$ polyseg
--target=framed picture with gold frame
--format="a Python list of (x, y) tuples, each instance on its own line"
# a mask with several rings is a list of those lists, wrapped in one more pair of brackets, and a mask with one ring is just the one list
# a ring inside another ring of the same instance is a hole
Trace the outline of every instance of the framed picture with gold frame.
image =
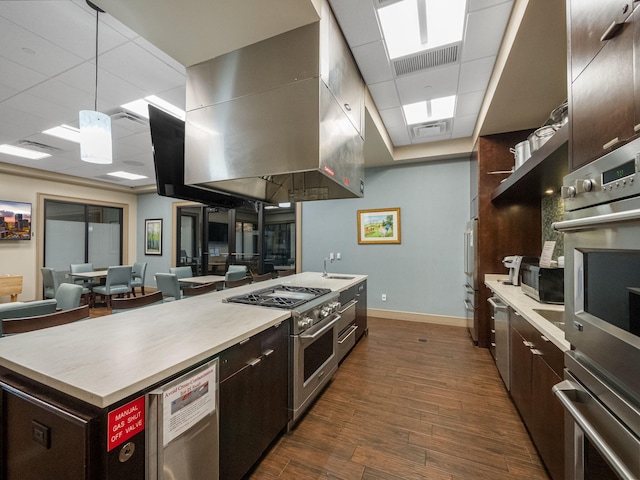
[(388, 208), (384, 209), (357, 210), (358, 232), (358, 244), (401, 244), (401, 238), (400, 208)]

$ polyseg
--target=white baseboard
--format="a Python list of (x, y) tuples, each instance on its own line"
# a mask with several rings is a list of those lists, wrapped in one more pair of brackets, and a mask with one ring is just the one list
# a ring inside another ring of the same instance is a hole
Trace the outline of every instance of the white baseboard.
[(463, 317), (446, 316), (440, 315), (398, 311), (367, 308), (367, 312), (368, 316), (372, 317), (396, 320), (411, 321), (416, 322), (437, 324), (460, 327), (467, 327), (467, 319)]

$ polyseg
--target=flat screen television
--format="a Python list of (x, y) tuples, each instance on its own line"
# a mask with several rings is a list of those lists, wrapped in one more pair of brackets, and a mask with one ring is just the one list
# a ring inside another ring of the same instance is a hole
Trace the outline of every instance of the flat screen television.
[(157, 193), (163, 196), (198, 202), (208, 206), (217, 206), (229, 208), (235, 208), (245, 204), (246, 200), (241, 198), (205, 190), (184, 184), (184, 158), (185, 122), (157, 108), (149, 105), (149, 121), (156, 175)]
[(221, 243), (228, 243), (228, 225), (225, 223), (213, 222), (209, 222), (208, 226), (209, 232), (208, 238), (210, 242)]
[(0, 241), (11, 240), (31, 240), (31, 235), (32, 203), (0, 200)]

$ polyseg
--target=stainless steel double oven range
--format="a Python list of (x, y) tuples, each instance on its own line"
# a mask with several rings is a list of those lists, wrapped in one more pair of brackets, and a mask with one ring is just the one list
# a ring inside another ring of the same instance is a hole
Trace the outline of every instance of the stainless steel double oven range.
[(313, 401), (327, 384), (338, 367), (338, 323), (341, 317), (340, 312), (339, 293), (323, 288), (300, 287), (291, 285), (278, 285), (227, 298), (223, 301), (291, 310), (292, 322), (290, 341), (291, 376), (290, 381), (290, 409), (291, 413), (288, 429), (292, 428)]
[(565, 205), (564, 220), (553, 225), (559, 231), (564, 232), (565, 260), (565, 334), (572, 347), (565, 357), (565, 380), (553, 389), (565, 408), (566, 479), (640, 479), (640, 173), (640, 138), (571, 173), (564, 179), (563, 194)]

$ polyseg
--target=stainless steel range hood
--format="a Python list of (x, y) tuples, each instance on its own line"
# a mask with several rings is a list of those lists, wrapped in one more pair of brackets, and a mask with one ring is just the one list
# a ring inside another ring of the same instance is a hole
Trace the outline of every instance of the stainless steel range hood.
[(322, 20), (187, 68), (187, 106), (185, 148), (185, 183), (201, 188), (228, 193), (269, 203), (362, 197), (364, 192), (364, 85), (339, 28), (328, 6), (323, 6)]

